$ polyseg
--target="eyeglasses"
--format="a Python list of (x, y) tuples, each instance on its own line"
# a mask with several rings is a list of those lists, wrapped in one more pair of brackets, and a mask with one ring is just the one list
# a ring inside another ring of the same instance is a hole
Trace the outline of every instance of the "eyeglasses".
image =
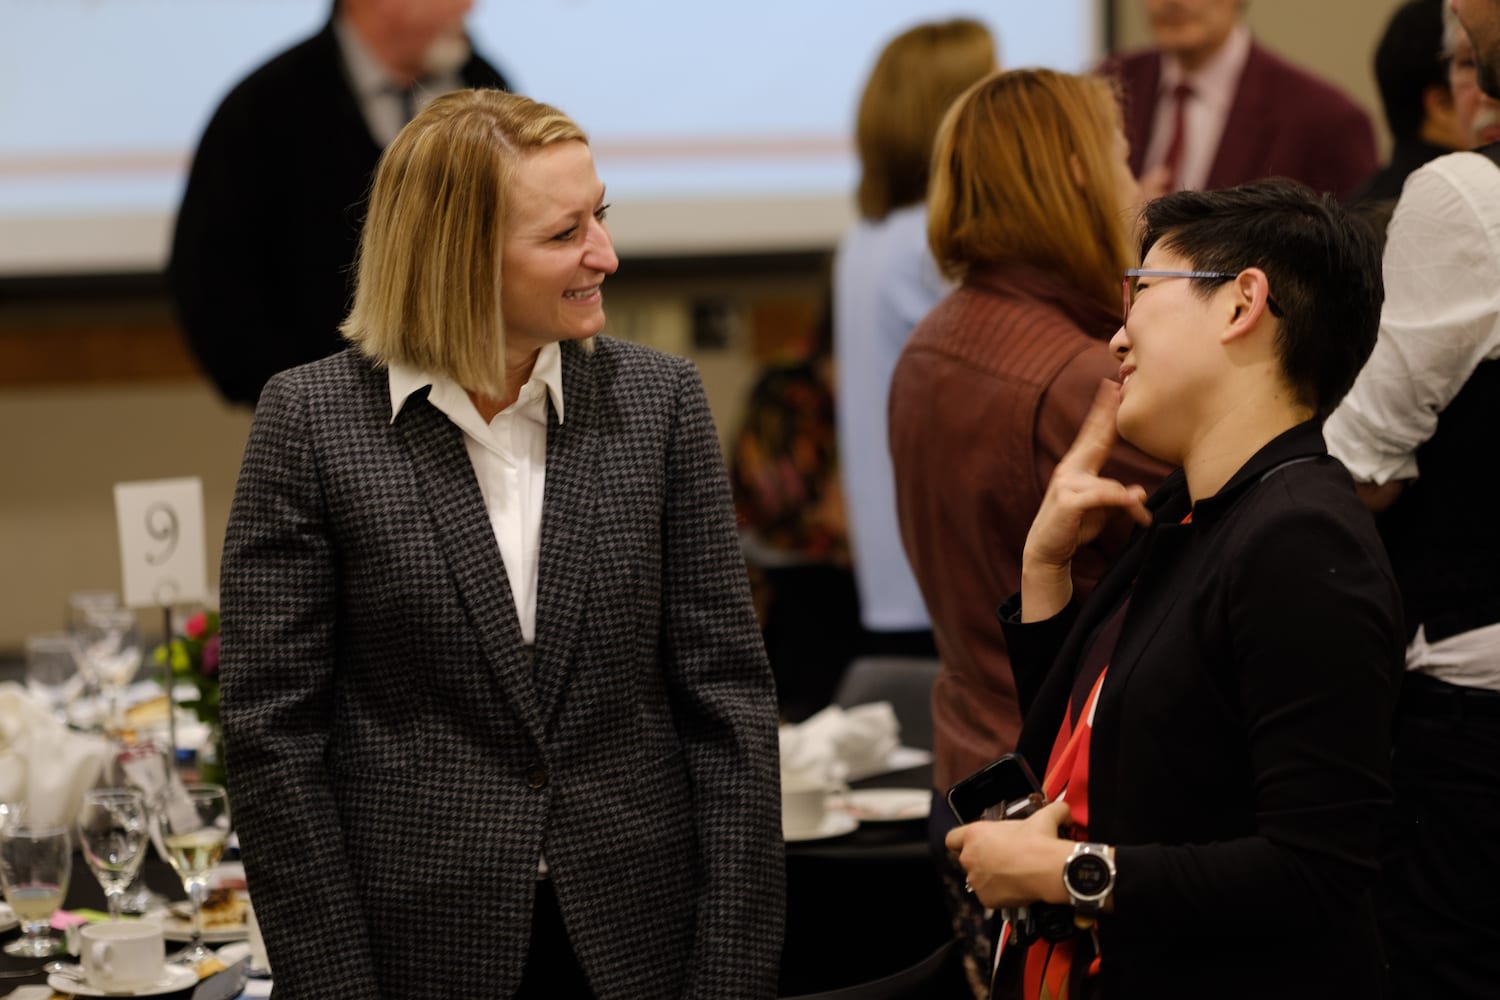
[[(1158, 278), (1176, 278), (1229, 280), (1239, 277), (1237, 273), (1221, 272), (1161, 270), (1132, 268), (1124, 271), (1122, 286), (1123, 291), (1122, 326), (1127, 320), (1136, 292), (1136, 279), (1141, 277)], [(1281, 319), (1284, 315), (1278, 304), (1268, 294), (1267, 305), (1273, 316)]]

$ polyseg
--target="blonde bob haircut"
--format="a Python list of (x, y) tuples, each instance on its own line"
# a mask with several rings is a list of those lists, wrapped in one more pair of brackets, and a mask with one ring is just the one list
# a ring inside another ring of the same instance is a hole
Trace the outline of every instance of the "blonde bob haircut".
[(971, 87), (950, 109), (941, 126), (934, 153), (933, 181), (928, 204), (928, 241), (937, 263), (948, 278), (961, 278), (976, 264), (1023, 263), (1050, 271), (1109, 309), (1118, 309), (1122, 271), (1130, 265), (1128, 206), (1121, 204), (1117, 178), (1121, 116), (1113, 90), (1105, 80), (1036, 68), (994, 74)]
[(880, 54), (863, 91), (857, 114), (856, 143), (861, 169), (857, 198), (860, 215), (868, 221), (880, 221), (897, 208), (922, 202), (926, 198), (934, 137), (947, 107), (974, 82), (996, 69), (996, 51), (992, 36), (982, 23), (967, 19), (918, 25), (891, 40)]
[(501, 303), (501, 266), (510, 179), (516, 163), (530, 151), (564, 141), (588, 142), (582, 130), (562, 112), (545, 104), (497, 90), (462, 90), (436, 98), (405, 127), (381, 156), (375, 173), (356, 266), (356, 285), (352, 309), (340, 328), (343, 336), (377, 364), (399, 363), (451, 378), (465, 389), (498, 398), (505, 397), (504, 333)]

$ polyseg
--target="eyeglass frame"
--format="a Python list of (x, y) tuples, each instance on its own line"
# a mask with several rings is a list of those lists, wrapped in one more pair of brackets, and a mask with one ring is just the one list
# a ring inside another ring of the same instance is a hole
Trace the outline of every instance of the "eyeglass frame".
[[(1186, 271), (1130, 268), (1123, 271), (1122, 288), (1123, 294), (1122, 317), (1122, 328), (1128, 320), (1128, 316), (1133, 303), (1132, 280), (1140, 277), (1161, 278), (1214, 279), (1231, 280), (1238, 277), (1238, 273), (1202, 271)], [(1274, 317), (1283, 318), (1285, 313), (1268, 293), (1267, 298), (1267, 306)]]

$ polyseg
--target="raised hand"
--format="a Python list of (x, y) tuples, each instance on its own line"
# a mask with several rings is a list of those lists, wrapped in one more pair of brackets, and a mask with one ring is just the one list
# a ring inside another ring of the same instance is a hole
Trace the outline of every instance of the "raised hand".
[(1098, 537), (1111, 510), (1122, 509), (1144, 526), (1151, 524), (1151, 516), (1145, 505), (1147, 491), (1139, 485), (1127, 485), (1099, 475), (1117, 439), (1115, 420), (1120, 401), (1120, 385), (1104, 380), (1073, 444), (1056, 466), (1024, 547), (1022, 573), (1022, 621), (1039, 621), (1060, 612), (1071, 597), (1071, 561), (1078, 548)]

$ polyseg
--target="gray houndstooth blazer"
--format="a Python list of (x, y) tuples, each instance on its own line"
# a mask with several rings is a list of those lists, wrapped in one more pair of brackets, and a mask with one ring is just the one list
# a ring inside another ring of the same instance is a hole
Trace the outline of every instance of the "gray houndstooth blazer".
[(602, 337), (593, 353), (563, 344), (565, 423), (549, 415), (534, 667), (528, 659), (498, 548), (459, 429), (419, 394), (392, 423), (387, 374), (351, 351), (276, 376), (260, 398), (231, 513), (222, 563), (223, 715), (232, 801), (251, 889), (276, 976), (277, 998), (509, 997), (517, 987), (527, 949), (538, 857), (544, 852), (576, 953), (598, 998), (774, 997), (784, 908), (774, 696), (738, 547), (721, 452), (699, 380), (689, 361)]

